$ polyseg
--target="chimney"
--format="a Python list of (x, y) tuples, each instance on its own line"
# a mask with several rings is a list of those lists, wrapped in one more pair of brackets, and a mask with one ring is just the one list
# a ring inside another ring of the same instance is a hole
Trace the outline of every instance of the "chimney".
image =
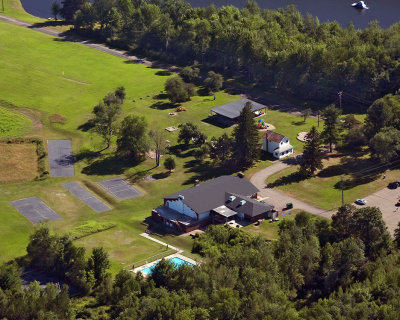
[(242, 172), (238, 172), (240, 173), (237, 173), (237, 176), (240, 178), (244, 178), (244, 174)]
[(194, 182), (194, 187), (198, 186), (200, 182), (197, 178)]

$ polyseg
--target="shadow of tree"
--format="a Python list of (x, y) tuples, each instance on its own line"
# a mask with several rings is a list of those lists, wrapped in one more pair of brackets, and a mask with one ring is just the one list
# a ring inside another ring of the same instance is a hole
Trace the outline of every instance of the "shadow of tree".
[(78, 126), (77, 129), (82, 131), (85, 132), (86, 132), (93, 128), (94, 126), (93, 122), (89, 120), (85, 123)]
[(152, 98), (159, 100), (163, 100), (168, 98), (168, 95), (165, 93), (161, 93), (156, 95)]
[(159, 101), (150, 106), (150, 108), (154, 109), (161, 110), (175, 109), (177, 106), (177, 104), (174, 104), (170, 102), (165, 102)]
[(121, 174), (129, 167), (136, 166), (134, 165), (138, 164), (125, 158), (118, 157), (113, 155), (91, 162), (89, 165), (82, 169), (82, 173), (89, 175), (104, 175), (117, 174)]
[(197, 180), (204, 181), (218, 177), (222, 175), (227, 175), (232, 174), (236, 171), (233, 166), (218, 167), (213, 165), (213, 162), (209, 161), (191, 160), (185, 163), (184, 168), (186, 168), (185, 173), (195, 173), (195, 174), (182, 183), (185, 185), (192, 184)]
[(172, 73), (170, 71), (164, 70), (162, 70), (155, 73), (155, 74), (159, 76), (170, 76)]
[(300, 121), (292, 121), (291, 124), (297, 126), (304, 125), (305, 123), (306, 122), (302, 120)]
[(172, 146), (169, 148), (169, 152), (177, 157), (182, 158), (186, 158), (194, 156), (194, 154), (195, 150), (190, 148), (195, 146), (191, 145), (190, 144), (188, 148), (183, 144), (178, 144), (174, 146)]
[(299, 171), (297, 171), (295, 172), (290, 174), (279, 178), (273, 182), (268, 184), (267, 186), (268, 188), (272, 188), (276, 187), (290, 184), (294, 183), (298, 183), (307, 179), (308, 177)]
[(69, 25), (69, 23), (68, 23), (63, 20), (47, 20), (49, 21), (37, 22), (28, 27), (31, 28), (38, 28), (49, 27), (60, 26)]

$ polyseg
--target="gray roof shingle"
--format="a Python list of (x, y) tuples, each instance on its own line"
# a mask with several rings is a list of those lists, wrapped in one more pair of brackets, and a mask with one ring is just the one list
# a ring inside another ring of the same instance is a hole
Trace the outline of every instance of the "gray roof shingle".
[(225, 203), (225, 193), (229, 192), (242, 195), (243, 196), (251, 196), (259, 191), (247, 178), (243, 177), (225, 175), (184, 190), (177, 192), (163, 198), (166, 199), (177, 199), (179, 195), (184, 197), (183, 202), (198, 214), (205, 212), (218, 207)]

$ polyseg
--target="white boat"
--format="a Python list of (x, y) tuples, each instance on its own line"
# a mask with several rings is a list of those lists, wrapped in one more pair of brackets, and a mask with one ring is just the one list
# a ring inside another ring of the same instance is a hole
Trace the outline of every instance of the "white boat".
[(369, 9), (369, 8), (365, 3), (364, 1), (358, 1), (360, 2), (353, 3), (352, 6), (353, 7), (357, 9)]

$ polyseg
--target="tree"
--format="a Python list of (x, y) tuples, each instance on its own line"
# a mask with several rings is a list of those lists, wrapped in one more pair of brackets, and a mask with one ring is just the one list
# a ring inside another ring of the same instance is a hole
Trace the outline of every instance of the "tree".
[(206, 144), (204, 144), (200, 146), (201, 147), (197, 149), (194, 154), (195, 159), (202, 161), (203, 160), (209, 155), (210, 149), (208, 145)]
[(76, 11), (73, 18), (74, 24), (74, 28), (77, 29), (84, 28), (88, 28), (92, 29), (93, 28), (95, 23), (96, 23), (96, 13), (91, 2), (86, 2), (82, 5), (81, 9)]
[(94, 118), (92, 119), (92, 123), (94, 126), (94, 131), (100, 135), (104, 140), (106, 144), (105, 150), (110, 147), (112, 137), (116, 132), (116, 122), (117, 118), (120, 113), (121, 109), (121, 105), (124, 100), (124, 90), (122, 87), (117, 89), (114, 93), (109, 93), (105, 98), (104, 96), (103, 102), (99, 102), (99, 104), (95, 106), (93, 110)]
[(81, 7), (88, 1), (86, 0), (63, 0), (61, 1), (62, 7), (60, 11), (61, 16), (68, 22), (72, 22), (74, 17), (75, 12), (81, 9)]
[(97, 247), (92, 249), (92, 254), (88, 262), (88, 268), (93, 271), (94, 277), (96, 279), (97, 283), (100, 283), (105, 277), (107, 269), (110, 267), (110, 262), (108, 258), (108, 254), (104, 249), (103, 247)]
[(217, 164), (218, 162), (224, 168), (231, 159), (232, 155), (233, 143), (233, 139), (229, 137), (225, 132), (222, 136), (217, 139), (211, 139), (210, 146), (210, 158), (214, 160)]
[(151, 129), (149, 133), (149, 136), (152, 141), (156, 156), (156, 166), (158, 167), (160, 163), (160, 159), (161, 155), (165, 154), (167, 147), (164, 130), (159, 128), (159, 126), (154, 125)]
[(58, 15), (60, 14), (61, 8), (61, 7), (57, 0), (56, 0), (52, 3), (51, 7), (51, 11), (53, 15), (55, 20), (58, 20)]
[(400, 131), (392, 127), (384, 127), (371, 139), (369, 143), (373, 156), (380, 160), (380, 161), (384, 163), (389, 161), (400, 154)]
[(206, 90), (207, 90), (209, 94), (212, 94), (218, 91), (222, 88), (223, 83), (223, 79), (222, 75), (219, 74), (214, 72), (215, 71), (209, 71), (208, 74), (207, 78), (204, 81), (204, 86)]
[(186, 82), (188, 82), (192, 83), (196, 81), (197, 78), (198, 80), (200, 69), (195, 65), (192, 66), (188, 66), (182, 69), (182, 70), (180, 73), (181, 78)]
[(396, 229), (394, 231), (394, 243), (397, 249), (400, 249), (400, 222), (399, 222)]
[(373, 207), (365, 207), (356, 210), (352, 215), (351, 224), (352, 235), (358, 236), (363, 242), (365, 246), (365, 254), (369, 259), (373, 260), (388, 253), (391, 247), (391, 237), (382, 218), (382, 214), (379, 208)]
[(341, 113), (339, 109), (337, 109), (334, 105), (330, 105), (323, 110), (321, 114), (324, 120), (324, 128), (321, 134), (322, 139), (323, 138), (324, 142), (329, 144), (330, 153), (332, 151), (332, 144), (336, 144), (340, 141), (341, 137), (340, 138), (341, 128), (342, 130), (339, 117)]
[(305, 109), (304, 108), (301, 112), (302, 117), (303, 115), (304, 122), (306, 122), (306, 119), (312, 114), (312, 110), (309, 108)]
[(117, 143), (117, 151), (119, 154), (132, 157), (134, 161), (138, 161), (142, 160), (145, 154), (149, 149), (149, 143), (147, 135), (147, 122), (143, 116), (129, 115), (122, 121), (118, 136)]
[(300, 171), (306, 175), (306, 176), (310, 176), (314, 175), (315, 171), (319, 169), (322, 169), (323, 165), (322, 166), (323, 153), (320, 147), (321, 145), (320, 136), (318, 132), (314, 126), (313, 126), (310, 131), (305, 138), (305, 145), (302, 156), (300, 166)]
[(166, 81), (165, 86), (165, 91), (166, 91), (169, 98), (172, 103), (182, 102), (190, 100), (190, 98), (194, 93), (194, 89), (192, 85), (184, 82), (181, 77), (177, 76), (172, 76)]
[(356, 127), (360, 127), (361, 126), (361, 122), (357, 120), (353, 114), (349, 114), (345, 116), (344, 121), (344, 125), (343, 123), (344, 128), (348, 129), (349, 130)]
[(241, 112), (238, 118), (238, 125), (234, 129), (232, 137), (234, 141), (233, 148), (233, 157), (239, 166), (245, 167), (253, 164), (256, 159), (257, 161), (260, 152), (259, 135), (257, 127), (254, 120), (254, 115), (251, 109), (251, 103), (247, 102)]
[(195, 145), (200, 145), (204, 144), (207, 138), (207, 136), (201, 132), (200, 131), (196, 125), (190, 122), (186, 122), (188, 123), (180, 124), (179, 126), (180, 130), (178, 138), (178, 142), (184, 142), (185, 147), (188, 148), (189, 145), (191, 140), (193, 141)]
[(344, 145), (348, 148), (356, 149), (361, 149), (362, 146), (366, 145), (367, 141), (364, 131), (364, 129), (361, 125), (357, 125), (350, 128), (347, 133), (344, 137)]
[(176, 167), (176, 164), (174, 158), (170, 156), (168, 157), (164, 160), (164, 167), (168, 170), (169, 170), (170, 174)]
[(366, 133), (369, 139), (379, 132), (382, 128), (391, 126), (396, 128), (400, 130), (400, 94), (398, 93), (395, 95), (389, 94), (380, 99), (376, 100), (367, 110), (367, 115), (365, 119)]

